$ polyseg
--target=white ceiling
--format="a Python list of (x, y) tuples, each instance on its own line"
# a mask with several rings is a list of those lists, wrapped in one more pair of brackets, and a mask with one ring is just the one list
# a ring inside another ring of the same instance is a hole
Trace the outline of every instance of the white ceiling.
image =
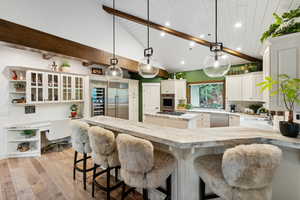
[[(261, 58), (260, 51), (261, 47), (260, 38), (261, 35), (273, 21), (272, 13), (282, 13), (288, 10), (297, 8), (300, 4), (300, 0), (218, 0), (219, 24), (219, 41), (223, 42), (226, 47), (234, 49), (240, 47), (242, 52), (255, 57)], [(170, 21), (170, 28), (198, 37), (205, 33), (205, 40), (214, 41), (214, 0), (150, 0), (150, 20), (159, 24), (164, 25), (166, 21)], [(150, 33), (150, 41), (151, 45), (154, 49), (154, 57), (159, 62), (169, 71), (184, 71), (197, 69), (201, 69), (203, 61), (206, 56), (209, 52), (209, 48), (197, 45), (190, 51), (189, 41), (167, 34), (163, 37), (159, 36), (161, 32), (152, 29)], [(146, 18), (146, 0), (116, 0), (116, 9), (129, 13), (142, 18)], [(146, 27), (123, 19), (118, 19), (123, 27), (130, 33), (144, 46), (146, 45)], [(230, 55), (232, 64), (236, 64), (249, 62)], [(112, 0), (101, 0), (100, 3), (112, 7)], [(235, 22), (242, 22), (242, 28), (234, 28)], [(184, 60), (185, 64), (180, 63)]]

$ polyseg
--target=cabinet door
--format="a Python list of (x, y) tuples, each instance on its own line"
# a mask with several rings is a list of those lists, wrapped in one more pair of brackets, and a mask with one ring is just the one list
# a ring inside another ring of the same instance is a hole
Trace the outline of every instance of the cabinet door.
[(27, 83), (26, 94), (27, 94), (26, 98), (26, 102), (30, 104), (39, 103), (43, 103), (45, 99), (45, 95), (44, 86), (45, 82), (44, 78), (44, 74), (43, 72), (33, 71), (27, 71), (26, 76)]
[(61, 101), (64, 102), (68, 102), (72, 101), (72, 90), (73, 86), (72, 75), (61, 75), (61, 83), (62, 81), (61, 88)]
[(73, 96), (72, 99), (74, 99), (76, 101), (83, 101), (84, 95), (84, 88), (83, 77), (77, 76), (73, 76), (74, 86), (73, 90), (72, 91), (73, 94), (71, 95)]
[(175, 85), (176, 89), (175, 90), (176, 94), (176, 98), (179, 99), (186, 99), (186, 81), (184, 80), (177, 80)]
[(241, 80), (242, 88), (242, 100), (245, 101), (251, 101), (253, 97), (252, 94), (253, 96), (253, 76), (251, 75), (243, 75), (245, 76), (241, 76), (242, 82)]
[(261, 90), (259, 86), (256, 85), (262, 82), (263, 82), (263, 74), (256, 74), (258, 75), (253, 75), (252, 80), (253, 92), (252, 96), (252, 100), (259, 101), (264, 101), (263, 97), (263, 93), (262, 95)]
[(45, 92), (46, 102), (50, 103), (59, 102), (60, 100), (60, 75), (55, 73), (45, 73), (45, 83), (46, 81), (45, 88)]
[(227, 77), (226, 78), (226, 97), (228, 100), (229, 101), (241, 101), (242, 99), (242, 77), (240, 76), (229, 76)]
[(129, 80), (129, 120), (138, 121), (139, 119), (139, 81), (135, 80)]
[(161, 93), (164, 94), (175, 94), (175, 84), (174, 80), (164, 80), (162, 81), (161, 82)]

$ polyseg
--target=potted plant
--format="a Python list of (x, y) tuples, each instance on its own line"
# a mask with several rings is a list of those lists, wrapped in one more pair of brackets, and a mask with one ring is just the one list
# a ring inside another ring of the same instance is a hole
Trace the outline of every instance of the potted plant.
[(266, 32), (264, 32), (261, 38), (261, 42), (264, 42), (267, 38), (272, 37), (276, 37), (284, 35), (293, 33), (300, 32), (300, 5), (298, 8), (285, 13), (281, 16), (280, 16), (275, 13), (273, 15), (275, 19), (275, 23), (271, 24), (269, 28)]
[(74, 118), (77, 116), (78, 106), (79, 105), (74, 104), (73, 105), (72, 104), (70, 108), (71, 110), (71, 117)]
[(63, 61), (63, 63), (61, 65), (61, 71), (64, 72), (69, 72), (70, 71), (70, 67), (71, 67), (69, 63), (67, 61)]
[[(290, 78), (288, 75), (284, 74), (280, 74), (278, 80), (275, 80), (271, 77), (266, 77), (264, 82), (263, 82), (257, 85), (261, 87), (261, 91), (267, 90), (271, 91), (271, 96), (278, 95), (276, 94), (281, 94), (283, 97), (284, 105), (288, 112), (289, 112), (288, 117), (288, 121), (280, 121), (279, 124), (280, 131), (282, 135), (290, 137), (297, 137), (299, 132), (299, 124), (293, 122), (293, 113), (295, 108), (295, 104), (300, 104), (300, 79), (296, 78)], [(274, 86), (278, 86), (277, 89), (274, 89)]]

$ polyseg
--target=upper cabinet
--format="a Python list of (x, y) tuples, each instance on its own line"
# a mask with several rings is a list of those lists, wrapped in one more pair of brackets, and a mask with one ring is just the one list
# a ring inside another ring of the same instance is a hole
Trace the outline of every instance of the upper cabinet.
[(175, 98), (178, 99), (186, 99), (186, 80), (182, 79), (183, 80), (178, 80), (171, 79), (167, 80), (162, 80), (161, 83), (161, 94), (175, 94)]
[(227, 101), (252, 101), (263, 102), (263, 94), (261, 94), (260, 89), (257, 85), (257, 84), (262, 82), (263, 80), (263, 73), (261, 72), (255, 72), (253, 73), (245, 74), (241, 75), (237, 75), (227, 76), (226, 79), (226, 97)]
[(137, 80), (129, 80), (129, 120), (135, 121), (138, 122), (139, 120), (139, 81)]
[[(274, 38), (273, 38), (265, 42), (263, 49), (261, 53), (263, 56), (263, 67), (264, 77), (269, 76), (278, 81), (278, 75), (282, 74), (286, 74), (293, 78), (300, 78), (300, 33), (295, 33), (291, 34)], [(270, 96), (270, 92), (266, 91), (264, 94), (264, 99), (266, 103), (265, 107), (271, 110), (278, 111), (285, 110), (281, 95)]]
[(83, 101), (84, 95), (84, 77), (76, 75), (66, 74), (52, 72), (34, 71), (26, 71), (26, 103), (30, 104), (43, 103), (48, 103), (71, 102), (76, 102)]

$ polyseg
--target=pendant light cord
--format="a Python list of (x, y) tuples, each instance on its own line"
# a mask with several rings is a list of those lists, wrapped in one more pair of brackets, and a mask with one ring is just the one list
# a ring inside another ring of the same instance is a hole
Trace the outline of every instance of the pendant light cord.
[(150, 25), (150, 20), (149, 22), (150, 18), (150, 10), (149, 6), (150, 8), (149, 4), (149, 0), (147, 0), (147, 21), (148, 19), (147, 28), (147, 46), (149, 49), (150, 45), (150, 29), (149, 31), (150, 27), (149, 29)]
[[(113, 58), (114, 60), (116, 56), (115, 51), (115, 14), (113, 14)], [(113, 8), (115, 11), (115, 0), (113, 0)]]
[(217, 6), (218, 8), (217, 0), (215, 0), (215, 43), (217, 43), (218, 39), (218, 28), (217, 30), (218, 26), (217, 28), (218, 24), (218, 20), (217, 17), (218, 19), (218, 14), (217, 13), (218, 9)]

